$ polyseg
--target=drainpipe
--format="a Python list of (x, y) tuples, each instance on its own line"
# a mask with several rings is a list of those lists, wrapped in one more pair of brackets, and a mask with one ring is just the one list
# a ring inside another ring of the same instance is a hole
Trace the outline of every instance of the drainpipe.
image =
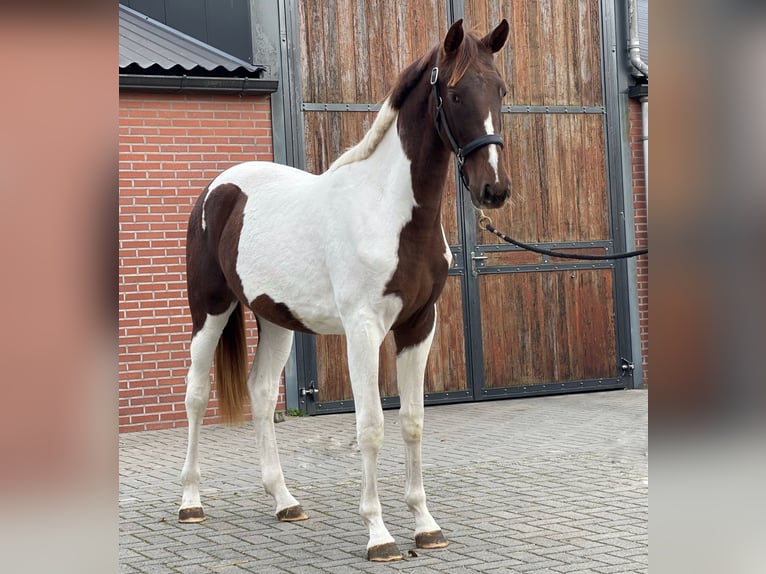
[[(630, 62), (634, 69), (642, 75), (648, 80), (648, 65), (641, 60), (638, 27), (637, 0), (628, 0), (629, 18), (629, 56)], [(646, 194), (647, 208), (649, 199), (648, 188), (648, 95), (643, 95), (640, 99), (642, 110), (642, 133), (643, 155), (643, 168)]]
[(648, 78), (648, 65), (641, 60), (638, 27), (637, 4), (637, 0), (629, 0), (630, 35), (629, 44), (630, 63), (644, 76)]
[(648, 95), (640, 97), (642, 113), (642, 134), (643, 156), (643, 162), (644, 180), (647, 208), (648, 212), (649, 195), (648, 184), (649, 179), (648, 176), (648, 128), (649, 121), (648, 116)]

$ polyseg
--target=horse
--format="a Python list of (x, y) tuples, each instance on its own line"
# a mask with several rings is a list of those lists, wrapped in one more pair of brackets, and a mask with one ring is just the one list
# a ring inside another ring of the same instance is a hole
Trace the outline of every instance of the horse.
[[(367, 560), (384, 562), (403, 558), (384, 523), (377, 488), (377, 457), (383, 441), (384, 421), (378, 384), (379, 348), (389, 330), (394, 333), (401, 430), (406, 452), (405, 502), (414, 516), (416, 547), (443, 548), (448, 542), (427, 507), (421, 468), (421, 441), (424, 419), (424, 374), (436, 323), (436, 304), (453, 259), (441, 223), (442, 192), (454, 152), (463, 181), (476, 208), (500, 208), (510, 196), (510, 182), (501, 152), (501, 103), (506, 87), (493, 59), (508, 38), (509, 26), (505, 19), (483, 38), (463, 29), (462, 19), (452, 24), (443, 40), (402, 71), (362, 140), (342, 154), (320, 175), (269, 162), (250, 161), (225, 169), (204, 189), (190, 213), (187, 234), (187, 290), (192, 323), (191, 362), (186, 381), (185, 405), (188, 422), (188, 447), (181, 475), (183, 491), (178, 521), (191, 524), (206, 519), (199, 494), (200, 470), (198, 451), (200, 427), (210, 394), (209, 372), (215, 358), (219, 407), (226, 422), (241, 421), (243, 405), (249, 398), (265, 491), (273, 497), (275, 514), (279, 521), (299, 521), (309, 518), (285, 484), (275, 437), (274, 419), (280, 376), (291, 350), (294, 332), (346, 335), (347, 357), (355, 407), (356, 435), (363, 465), (359, 512), (368, 531)], [(259, 336), (253, 367), (248, 374), (243, 308), (248, 307), (255, 315)]]

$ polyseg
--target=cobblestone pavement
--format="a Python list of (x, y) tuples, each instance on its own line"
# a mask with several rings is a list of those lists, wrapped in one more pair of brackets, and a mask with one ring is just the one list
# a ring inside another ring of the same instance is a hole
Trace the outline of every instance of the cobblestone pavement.
[(279, 523), (272, 514), (271, 499), (264, 493), (250, 424), (242, 427), (206, 426), (201, 430), (202, 499), (208, 518), (203, 524), (178, 524), (176, 518), (181, 491), (179, 475), (185, 453), (186, 428), (120, 435), (120, 572), (285, 573), (411, 572), (416, 574), (473, 572), (566, 573), (644, 573), (648, 571), (647, 523), (648, 519), (647, 391), (636, 390), (592, 393), (427, 407), (423, 446), (424, 478), (430, 510), (451, 542), (445, 550), (415, 549), (412, 519), (403, 500), (404, 460), (396, 410), (385, 411), (386, 437), (379, 459), (379, 490), (385, 521), (406, 557), (399, 563), (375, 564), (365, 561), (366, 533), (358, 513), (361, 474), (353, 414), (293, 417), (275, 426), (287, 485), (311, 517), (300, 523)]

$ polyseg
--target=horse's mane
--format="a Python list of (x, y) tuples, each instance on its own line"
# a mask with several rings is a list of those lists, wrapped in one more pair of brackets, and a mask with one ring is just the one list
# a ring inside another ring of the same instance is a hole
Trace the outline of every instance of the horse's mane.
[(348, 149), (330, 165), (328, 171), (333, 171), (342, 166), (367, 159), (375, 150), (392, 124), (396, 119), (398, 115), (398, 110), (393, 109), (389, 103), (389, 97), (384, 102), (373, 123), (360, 142)]
[(451, 87), (456, 85), (464, 75), (471, 64), (477, 60), (479, 41), (476, 35), (470, 32), (465, 34), (465, 39), (460, 44), (454, 54), (446, 55), (442, 44), (436, 45), (426, 54), (402, 71), (391, 91), (384, 101), (372, 125), (360, 142), (348, 149), (330, 165), (328, 171), (333, 171), (344, 165), (364, 160), (371, 156), (390, 127), (398, 116), (398, 112), (406, 98), (420, 80), (425, 72), (431, 68), (437, 60), (442, 66), (448, 63), (453, 67), (447, 85)]

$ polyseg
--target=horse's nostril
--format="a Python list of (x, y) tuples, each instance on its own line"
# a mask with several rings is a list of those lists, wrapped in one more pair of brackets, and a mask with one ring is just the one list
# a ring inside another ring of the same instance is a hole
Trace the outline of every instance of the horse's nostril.
[(483, 188), (483, 199), (486, 200), (490, 200), (492, 197), (492, 189), (490, 184), (485, 184)]

